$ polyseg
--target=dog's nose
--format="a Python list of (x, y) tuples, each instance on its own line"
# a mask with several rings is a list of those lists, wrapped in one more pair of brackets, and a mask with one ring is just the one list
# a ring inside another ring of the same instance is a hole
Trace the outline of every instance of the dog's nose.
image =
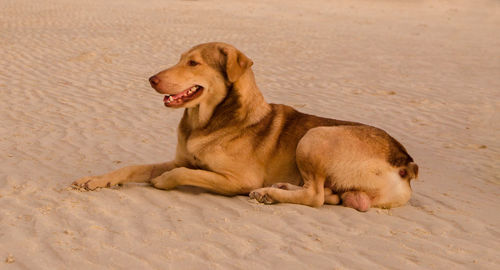
[(155, 75), (149, 78), (150, 85), (151, 84), (153, 86), (158, 85), (160, 83), (160, 79)]

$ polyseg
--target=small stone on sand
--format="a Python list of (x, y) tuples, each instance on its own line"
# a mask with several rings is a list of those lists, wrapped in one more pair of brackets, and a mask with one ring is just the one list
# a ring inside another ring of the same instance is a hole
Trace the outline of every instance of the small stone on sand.
[(10, 254), (6, 257), (5, 262), (8, 263), (14, 263), (15, 261), (15, 259), (13, 255)]

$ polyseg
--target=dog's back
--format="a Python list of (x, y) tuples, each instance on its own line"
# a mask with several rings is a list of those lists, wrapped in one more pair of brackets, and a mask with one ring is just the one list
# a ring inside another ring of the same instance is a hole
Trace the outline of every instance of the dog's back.
[[(356, 134), (361, 137), (366, 136), (377, 136), (379, 140), (384, 141), (384, 149), (380, 149), (385, 152), (387, 162), (396, 167), (408, 167), (407, 173), (404, 177), (415, 178), (418, 172), (418, 168), (411, 157), (400, 143), (384, 131), (377, 128), (359, 123), (332, 119), (306, 114), (298, 111), (289, 106), (280, 104), (271, 104), (271, 111), (262, 120), (242, 131), (256, 135), (252, 138), (254, 147), (263, 152), (267, 156), (273, 152), (273, 162), (291, 164), (294, 166), (287, 166), (284, 164), (270, 164), (269, 169), (271, 172), (275, 168), (280, 168), (276, 174), (284, 175), (283, 167), (295, 167), (288, 175), (299, 175), (298, 171), (295, 165), (295, 153), (298, 143), (307, 132), (312, 129), (318, 127), (345, 126), (358, 126)], [(268, 173), (272, 179), (279, 180), (274, 177), (275, 173)]]

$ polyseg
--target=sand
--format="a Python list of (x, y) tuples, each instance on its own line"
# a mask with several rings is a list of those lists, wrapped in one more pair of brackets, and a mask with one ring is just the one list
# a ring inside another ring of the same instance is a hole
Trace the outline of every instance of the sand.
[[(143, 1), (0, 0), (0, 269), (500, 269), (500, 34), (500, 1), (363, 1), (359, 0), (317, 1)], [(92, 192), (80, 192), (68, 188), (71, 182), (83, 176), (104, 173), (126, 165), (160, 162), (172, 159), (176, 142), (176, 127), (183, 111), (164, 108), (161, 96), (148, 86), (147, 77), (176, 62), (181, 52), (196, 44), (210, 41), (222, 41), (236, 45), (252, 59), (258, 84), (269, 102), (290, 104), (302, 111), (333, 118), (363, 122), (383, 128), (404, 144), (420, 166), (420, 178), (412, 183), (414, 194), (406, 206), (389, 210), (372, 209), (366, 213), (338, 206), (309, 207), (289, 204), (261, 205), (245, 196), (227, 197), (209, 194), (195, 188), (166, 191), (135, 184)]]

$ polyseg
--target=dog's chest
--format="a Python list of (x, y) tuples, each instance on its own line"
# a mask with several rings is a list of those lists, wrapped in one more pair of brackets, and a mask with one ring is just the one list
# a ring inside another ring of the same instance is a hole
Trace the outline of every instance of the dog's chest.
[(206, 169), (213, 168), (219, 158), (220, 159), (224, 154), (221, 147), (217, 142), (206, 137), (197, 137), (193, 138), (189, 138), (186, 142), (186, 145), (184, 150), (185, 158), (192, 165), (197, 168)]

